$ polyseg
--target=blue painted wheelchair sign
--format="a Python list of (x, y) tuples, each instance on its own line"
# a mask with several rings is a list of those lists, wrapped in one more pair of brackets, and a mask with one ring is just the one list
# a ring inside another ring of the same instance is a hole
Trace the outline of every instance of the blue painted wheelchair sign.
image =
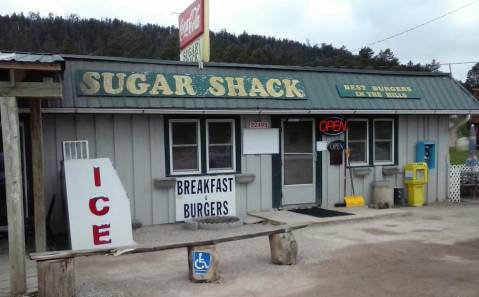
[(210, 266), (211, 262), (211, 254), (207, 252), (205, 252), (197, 251), (199, 252), (193, 251), (192, 254), (193, 267), (194, 273), (198, 275), (202, 275), (206, 274)]

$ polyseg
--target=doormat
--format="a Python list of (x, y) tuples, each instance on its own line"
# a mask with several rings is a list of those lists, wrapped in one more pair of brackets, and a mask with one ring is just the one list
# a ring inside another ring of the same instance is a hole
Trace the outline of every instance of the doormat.
[(289, 210), (289, 211), (306, 215), (323, 218), (326, 217), (344, 216), (349, 215), (355, 215), (351, 213), (342, 212), (331, 210), (325, 209), (318, 207), (313, 207), (311, 208), (295, 209)]

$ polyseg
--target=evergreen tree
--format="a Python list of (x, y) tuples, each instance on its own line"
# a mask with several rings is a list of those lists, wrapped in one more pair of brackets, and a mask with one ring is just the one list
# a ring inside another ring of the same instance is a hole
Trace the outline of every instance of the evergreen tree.
[(479, 63), (478, 61), (468, 72), (467, 77), (465, 82), (465, 86), (470, 92), (473, 89), (479, 88)]
[[(144, 58), (179, 60), (178, 35), (178, 29), (170, 26), (166, 27), (153, 24), (133, 24), (116, 19), (84, 19), (74, 14), (65, 17), (55, 16), (51, 14), (44, 18), (37, 13), (31, 13), (26, 16), (22, 14), (0, 15), (0, 50), (6, 51), (39, 52)], [(401, 65), (390, 49), (381, 50), (376, 56), (372, 49), (367, 47), (361, 49), (358, 55), (354, 55), (344, 46), (338, 48), (326, 43), (312, 44), (309, 40), (305, 43), (284, 39), (249, 34), (245, 32), (238, 35), (231, 34), (224, 29), (218, 32), (210, 32), (211, 48), (211, 60), (218, 62), (312, 66), (360, 67), (365, 68), (396, 68), (400, 70), (431, 71), (437, 70), (437, 62), (425, 65), (411, 63)]]

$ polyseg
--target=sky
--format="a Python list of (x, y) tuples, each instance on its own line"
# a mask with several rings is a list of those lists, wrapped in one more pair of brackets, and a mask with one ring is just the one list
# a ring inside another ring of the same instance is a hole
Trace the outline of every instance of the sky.
[[(210, 29), (214, 31), (225, 29), (231, 33), (239, 34), (245, 31), (251, 34), (257, 34), (289, 39), (312, 44), (330, 43), (336, 47), (344, 46), (355, 53), (364, 46), (433, 19), (469, 3), (474, 2), (466, 8), (414, 30), (381, 43), (371, 46), (376, 53), (381, 49), (390, 48), (403, 64), (411, 60), (415, 63), (429, 63), (434, 59), (441, 63), (464, 62), (479, 62), (479, 0), (398, 0), (392, 1), (374, 0), (210, 0)], [(116, 18), (135, 23), (152, 23), (160, 25), (178, 25), (178, 13), (185, 9), (193, 0), (66, 0), (1, 0), (0, 14), (39, 12), (43, 16), (47, 16), (49, 12), (63, 17), (73, 13), (85, 18)], [(468, 71), (475, 64), (451, 65), (452, 74), (456, 79), (465, 80)], [(449, 66), (445, 65), (439, 70), (449, 72)]]

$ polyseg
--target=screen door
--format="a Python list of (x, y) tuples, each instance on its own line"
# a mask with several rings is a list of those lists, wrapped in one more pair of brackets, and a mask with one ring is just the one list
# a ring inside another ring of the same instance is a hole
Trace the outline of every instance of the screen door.
[(314, 142), (314, 120), (310, 119), (299, 119), (291, 120), (282, 121), (282, 169), (283, 174), (282, 179), (283, 183), (282, 188), (283, 193), (282, 200), (282, 205), (287, 205), (311, 203), (315, 203), (315, 165)]

